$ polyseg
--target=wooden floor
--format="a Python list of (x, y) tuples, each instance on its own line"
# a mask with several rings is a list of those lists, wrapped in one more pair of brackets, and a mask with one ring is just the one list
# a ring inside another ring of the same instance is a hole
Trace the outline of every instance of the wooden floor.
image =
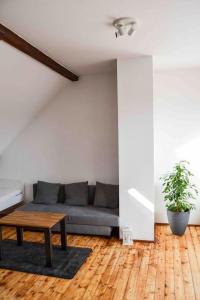
[[(160, 225), (156, 225), (156, 243), (135, 242), (134, 246), (122, 246), (120, 241), (115, 238), (108, 239), (99, 237), (81, 236), (70, 235), (68, 238), (68, 244), (82, 247), (89, 247), (93, 248), (93, 252), (77, 274), (72, 280), (57, 279), (52, 277), (48, 277), (4, 270), (0, 270), (0, 299), (43, 299), (67, 299), (65, 300), (80, 299), (106, 300), (113, 299), (135, 299), (139, 300), (146, 299), (155, 299), (159, 300), (166, 299), (173, 300), (186, 299), (190, 300), (195, 299), (200, 299), (200, 227), (192, 226), (188, 228), (186, 234), (182, 237), (176, 237), (171, 234), (168, 226)], [(25, 232), (25, 240), (42, 241), (42, 235), (38, 233), (31, 233)], [(16, 238), (13, 230), (9, 229), (5, 229), (4, 234), (4, 238)], [(53, 239), (54, 243), (59, 243), (59, 236), (54, 234)]]

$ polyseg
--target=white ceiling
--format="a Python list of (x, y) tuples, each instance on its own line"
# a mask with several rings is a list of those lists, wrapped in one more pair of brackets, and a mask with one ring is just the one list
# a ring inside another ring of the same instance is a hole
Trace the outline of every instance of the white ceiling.
[[(136, 55), (151, 55), (155, 56), (155, 67), (178, 67), (195, 66), (200, 65), (200, 0), (100, 0), (13, 0), (0, 0), (0, 19), (3, 23), (59, 62), (78, 74), (84, 74), (94, 72), (108, 71), (113, 66), (112, 61), (118, 57), (123, 58), (130, 57)], [(140, 24), (137, 32), (134, 37), (124, 37), (116, 39), (114, 35), (114, 29), (111, 25), (113, 19), (124, 16), (130, 16), (136, 18)]]

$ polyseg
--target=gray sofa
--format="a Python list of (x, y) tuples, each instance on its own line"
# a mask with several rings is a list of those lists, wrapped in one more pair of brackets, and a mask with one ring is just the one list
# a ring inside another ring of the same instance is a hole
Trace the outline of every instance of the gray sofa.
[[(113, 209), (109, 208), (97, 207), (93, 206), (95, 194), (95, 186), (88, 185), (88, 195), (89, 205), (85, 206), (71, 206), (64, 204), (62, 200), (64, 196), (64, 189), (62, 185), (59, 194), (59, 201), (55, 204), (38, 204), (31, 202), (24, 205), (17, 210), (32, 211), (37, 211), (60, 212), (67, 214), (66, 223), (66, 229), (68, 233), (99, 235), (110, 236), (112, 233), (113, 229), (119, 227), (119, 209), (117, 208)], [(37, 193), (37, 184), (33, 184), (33, 198), (35, 198)], [(57, 224), (53, 229), (58, 232), (60, 229)]]

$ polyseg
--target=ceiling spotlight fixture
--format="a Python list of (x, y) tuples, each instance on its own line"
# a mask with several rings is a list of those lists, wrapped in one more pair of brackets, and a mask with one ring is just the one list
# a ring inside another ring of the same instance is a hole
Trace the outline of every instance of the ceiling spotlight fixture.
[(132, 18), (126, 17), (125, 18), (121, 18), (117, 19), (113, 22), (113, 26), (118, 30), (115, 33), (116, 38), (119, 38), (117, 37), (127, 35), (131, 36), (134, 32), (135, 34), (137, 24), (136, 20)]

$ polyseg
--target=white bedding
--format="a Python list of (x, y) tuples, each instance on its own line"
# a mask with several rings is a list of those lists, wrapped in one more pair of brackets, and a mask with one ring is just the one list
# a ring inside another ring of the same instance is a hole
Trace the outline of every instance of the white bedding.
[(21, 182), (14, 180), (0, 179), (0, 212), (22, 201), (23, 197), (23, 186)]

